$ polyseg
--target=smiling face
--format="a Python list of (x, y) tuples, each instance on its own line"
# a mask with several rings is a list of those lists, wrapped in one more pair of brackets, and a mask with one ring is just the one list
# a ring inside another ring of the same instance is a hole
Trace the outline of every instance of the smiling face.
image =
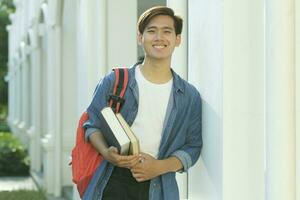
[(163, 60), (168, 59), (170, 60), (175, 47), (180, 45), (181, 39), (181, 34), (176, 35), (175, 30), (174, 24), (174, 20), (170, 16), (164, 15), (159, 15), (154, 17), (147, 25), (143, 33), (138, 33), (138, 43), (143, 47), (145, 54), (145, 59), (149, 59)]

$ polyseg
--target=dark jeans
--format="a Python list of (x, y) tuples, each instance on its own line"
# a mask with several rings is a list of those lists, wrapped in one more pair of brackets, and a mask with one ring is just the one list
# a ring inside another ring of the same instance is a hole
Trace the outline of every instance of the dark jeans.
[(115, 167), (109, 180), (106, 187), (105, 188), (103, 194), (103, 199), (101, 200), (148, 200), (149, 194), (149, 189), (150, 181), (141, 182), (137, 182), (132, 175), (129, 169), (123, 168)]

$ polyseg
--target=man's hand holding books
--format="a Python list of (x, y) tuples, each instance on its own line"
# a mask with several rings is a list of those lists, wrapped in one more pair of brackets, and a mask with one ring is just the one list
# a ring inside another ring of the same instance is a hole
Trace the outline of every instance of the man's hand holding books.
[(108, 150), (103, 154), (103, 155), (105, 159), (114, 165), (119, 167), (128, 168), (130, 169), (131, 168), (137, 164), (138, 164), (140, 160), (139, 155), (120, 155), (117, 148), (113, 146), (110, 147), (106, 149)]

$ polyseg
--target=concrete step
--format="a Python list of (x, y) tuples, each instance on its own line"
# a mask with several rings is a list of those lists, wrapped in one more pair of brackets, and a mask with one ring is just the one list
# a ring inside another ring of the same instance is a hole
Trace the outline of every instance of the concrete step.
[(22, 190), (37, 190), (37, 187), (35, 183), (31, 177), (0, 177), (0, 191), (5, 191)]

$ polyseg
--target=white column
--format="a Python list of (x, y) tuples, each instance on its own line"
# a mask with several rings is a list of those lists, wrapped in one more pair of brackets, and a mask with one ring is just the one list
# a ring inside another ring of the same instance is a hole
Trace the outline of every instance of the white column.
[(299, 2), (297, 3), (296, 1), (296, 13), (295, 11), (296, 17), (296, 24), (295, 22), (296, 28), (296, 33), (295, 31), (296, 41), (296, 81), (296, 163), (296, 176), (297, 174), (296, 181), (296, 189), (297, 193), (296, 196), (296, 200), (300, 200), (300, 4)]
[[(8, 25), (6, 28), (6, 29), (8, 33), (8, 119), (7, 117), (8, 124), (11, 124), (13, 117), (13, 108), (15, 107), (12, 102), (13, 100), (13, 78), (12, 67), (13, 69), (12, 62), (12, 50), (11, 52), (12, 47), (13, 31), (13, 25)], [(11, 19), (11, 16), (10, 17)]]
[[(136, 23), (137, 21), (137, 0), (126, 1), (120, 0), (108, 0), (107, 3), (107, 68), (109, 72), (113, 67), (118, 67), (131, 66), (137, 59)], [(122, 37), (120, 37), (120, 30), (122, 30)]]
[[(16, 106), (15, 107), (14, 100), (14, 95), (15, 79), (15, 75), (14, 71), (13, 62), (12, 58), (9, 59), (8, 70), (8, 96), (9, 94), (8, 99), (8, 124), (11, 126), (14, 119), (14, 110)], [(11, 38), (11, 35), (10, 36)]]
[(21, 120), (18, 127), (20, 130), (22, 139), (24, 139), (26, 126), (25, 122), (26, 114), (26, 103), (27, 95), (26, 80), (27, 82), (26, 72), (27, 68), (26, 63), (26, 52), (25, 47), (26, 49), (26, 43), (24, 42), (25, 34), (25, 5), (23, 1), (20, 1), (19, 8), (18, 6), (19, 14), (19, 19), (18, 19), (20, 23), (19, 32), (19, 41), (20, 43), (18, 48), (20, 49), (21, 75), (21, 84), (20, 88), (21, 92), (21, 97), (20, 101), (21, 101), (20, 107), (21, 113)]
[(266, 3), (266, 79), (266, 108), (267, 160), (267, 177), (266, 200), (295, 200), (296, 196), (296, 156), (295, 147), (296, 140), (295, 129), (295, 32), (295, 11), (294, 13), (295, 0), (289, 0), (283, 1), (277, 0), (267, 0)]
[(46, 48), (47, 58), (48, 58), (45, 64), (43, 71), (44, 71), (46, 80), (43, 80), (46, 85), (47, 86), (42, 89), (46, 89), (47, 98), (43, 98), (43, 103), (47, 102), (47, 104), (44, 104), (44, 108), (47, 114), (45, 121), (43, 125), (46, 126), (45, 132), (42, 139), (43, 151), (43, 158), (44, 176), (46, 189), (48, 194), (54, 194), (55, 187), (54, 180), (56, 175), (55, 170), (55, 166), (59, 164), (55, 162), (55, 157), (54, 153), (55, 147), (54, 148), (55, 140), (55, 130), (56, 132), (55, 121), (56, 112), (55, 103), (55, 81), (58, 81), (54, 76), (56, 66), (54, 66), (54, 52), (53, 47), (54, 43), (52, 26), (47, 25), (47, 29), (43, 39), (47, 40), (47, 50)]
[(13, 125), (15, 128), (18, 124), (20, 119), (19, 110), (19, 101), (20, 97), (19, 88), (20, 84), (19, 67), (19, 62), (16, 56), (14, 56), (13, 61), (13, 71), (15, 78), (15, 86), (14, 91), (13, 91), (15, 96), (14, 101), (15, 108), (14, 110), (14, 114)]
[[(62, 64), (61, 71), (61, 76), (64, 77), (61, 81), (61, 104), (62, 102), (61, 111), (62, 119), (64, 119), (61, 127), (62, 141), (62, 163), (68, 163), (70, 160), (70, 153), (75, 142), (76, 128), (78, 118), (77, 115), (77, 104), (76, 93), (77, 88), (76, 84), (78, 83), (77, 75), (77, 71), (75, 69), (77, 64), (76, 60), (77, 44), (73, 41), (76, 41), (77, 32), (76, 28), (77, 23), (76, 19), (77, 15), (77, 4), (72, 0), (68, 0), (64, 2), (62, 18), (62, 42), (61, 46), (62, 50), (61, 60)], [(65, 185), (71, 185), (72, 178), (71, 175), (71, 171), (70, 166), (62, 164), (62, 183)]]
[(28, 128), (30, 128), (29, 120), (30, 114), (29, 115), (30, 101), (29, 97), (30, 93), (30, 86), (29, 81), (30, 83), (29, 76), (29, 70), (30, 68), (28, 59), (28, 53), (29, 47), (27, 43), (23, 42), (22, 43), (22, 52), (23, 58), (22, 57), (23, 76), (23, 82), (22, 86), (23, 96), (22, 102), (23, 102), (22, 108), (23, 112), (23, 123), (22, 127), (24, 134), (28, 134), (27, 133)]
[(40, 41), (39, 47), (40, 51), (40, 55), (38, 64), (40, 65), (37, 70), (38, 76), (40, 76), (40, 85), (37, 87), (41, 90), (37, 90), (41, 93), (39, 100), (40, 98), (41, 106), (39, 112), (40, 118), (41, 138), (45, 136), (47, 134), (48, 124), (48, 108), (47, 108), (49, 101), (48, 88), (48, 84), (50, 84), (47, 77), (48, 71), (47, 61), (50, 57), (50, 56), (47, 49), (48, 49), (48, 44), (46, 30), (46, 26), (43, 22), (39, 22), (38, 27), (39, 43)]
[[(177, 0), (167, 0), (167, 6), (171, 7), (174, 10), (175, 14), (180, 16), (183, 20), (183, 28), (181, 36), (181, 43), (179, 47), (175, 48), (175, 50), (172, 57), (172, 67), (175, 71), (177, 73), (184, 79), (187, 80), (188, 62), (188, 48), (188, 43), (187, 39), (188, 39), (187, 33), (188, 27), (188, 3), (187, 1)], [(181, 199), (187, 199), (188, 197), (187, 191), (188, 185), (188, 180), (187, 173), (176, 173), (176, 177), (179, 188), (180, 196)]]
[(12, 67), (11, 60), (9, 61), (8, 70), (8, 117), (7, 121), (8, 119), (8, 123), (10, 126), (13, 118), (13, 108), (15, 107), (13, 103), (13, 100), (14, 96), (13, 98), (14, 82), (16, 82), (12, 80), (14, 80), (14, 75), (12, 71)]
[(33, 128), (32, 119), (32, 110), (31, 112), (32, 106), (32, 101), (31, 103), (32, 97), (32, 87), (31, 80), (32, 82), (30, 59), (32, 51), (32, 48), (28, 45), (30, 44), (25, 44), (24, 49), (24, 53), (25, 57), (24, 64), (25, 75), (26, 79), (25, 80), (26, 96), (24, 100), (22, 101), (25, 101), (25, 110), (24, 117), (25, 115), (24, 126), (24, 135), (26, 132), (26, 134), (28, 141), (28, 145), (30, 160), (30, 168), (31, 172), (35, 167), (36, 155), (35, 146), (36, 148), (36, 143), (35, 136), (32, 129)]
[(40, 74), (38, 71), (41, 66), (39, 62), (40, 56), (40, 50), (38, 47), (38, 43), (37, 24), (33, 24), (29, 31), (29, 35), (31, 44), (31, 52), (30, 57), (31, 69), (30, 74), (31, 72), (31, 78), (30, 82), (31, 88), (31, 102), (30, 100), (31, 108), (30, 112), (31, 120), (31, 126), (28, 132), (32, 139), (31, 169), (34, 173), (40, 171), (41, 161), (41, 151), (40, 136), (41, 132), (40, 125), (40, 120), (41, 116), (39, 114), (41, 104), (40, 103), (40, 97), (41, 93), (39, 88), (41, 84), (40, 81)]
[(27, 134), (32, 124), (32, 117), (31, 113), (32, 105), (31, 107), (32, 95), (31, 96), (32, 92), (31, 78), (32, 80), (31, 71), (30, 53), (29, 51), (31, 51), (29, 46), (27, 46), (27, 51), (26, 66), (27, 64), (26, 75), (27, 79), (26, 82), (27, 92), (28, 92), (26, 100), (26, 116), (25, 123), (27, 132)]
[(12, 91), (14, 95), (13, 102), (14, 108), (13, 112), (13, 116), (11, 126), (12, 128), (15, 127), (18, 121), (18, 111), (17, 90), (18, 86), (17, 65), (17, 60), (16, 43), (18, 39), (17, 36), (17, 21), (18, 17), (17, 12), (9, 16), (12, 22), (12, 26), (13, 38), (12, 43), (13, 41), (12, 47), (10, 50), (11, 54), (12, 66), (12, 71), (14, 79), (14, 90)]
[(22, 90), (21, 91), (22, 83), (22, 76), (21, 63), (20, 59), (21, 60), (20, 56), (18, 56), (16, 64), (16, 68), (17, 84), (16, 91), (17, 111), (17, 115), (16, 126), (20, 126), (19, 125), (22, 121)]
[(25, 43), (23, 42), (22, 41), (20, 46), (21, 52), (21, 88), (21, 100), (20, 98), (21, 104), (21, 109), (20, 107), (21, 113), (21, 122), (19, 125), (19, 129), (20, 127), (21, 131), (25, 133), (25, 127), (26, 109), (26, 100), (27, 96), (26, 79), (27, 81), (26, 72), (26, 67), (27, 69), (26, 62), (25, 47)]
[(225, 0), (224, 3), (224, 55), (223, 78), (223, 200), (263, 200), (265, 195), (264, 186), (265, 188), (265, 122), (265, 66), (264, 51), (265, 47), (264, 42), (264, 18), (264, 1), (258, 0), (254, 0), (250, 2), (247, 0), (234, 1), (236, 0)]
[(49, 115), (49, 128), (46, 137), (44, 141), (46, 153), (47, 161), (45, 162), (47, 166), (46, 178), (49, 180), (48, 187), (53, 189), (48, 193), (51, 193), (57, 197), (61, 195), (62, 177), (62, 164), (61, 160), (62, 156), (62, 147), (61, 140), (62, 138), (61, 131), (61, 77), (61, 28), (59, 22), (56, 21), (56, 12), (60, 12), (60, 7), (58, 11), (56, 1), (53, 1), (49, 2), (48, 15), (48, 22), (51, 24), (47, 24), (47, 41), (48, 45), (47, 50), (49, 54), (49, 58), (51, 58), (47, 60), (47, 76), (49, 81), (48, 88), (47, 86), (49, 97), (48, 95), (49, 101), (48, 109)]
[(187, 57), (188, 51), (188, 31), (187, 33), (189, 21), (188, 20), (188, 1), (176, 0), (167, 0), (167, 6), (171, 7), (174, 10), (175, 14), (180, 16), (183, 20), (183, 27), (181, 37), (181, 44), (179, 47), (175, 48), (175, 50), (172, 57), (172, 68), (183, 78), (187, 80), (188, 62), (188, 55)]
[(17, 116), (16, 115), (17, 106), (16, 99), (16, 93), (17, 83), (17, 79), (15, 67), (14, 65), (12, 68), (12, 78), (13, 76), (12, 80), (13, 82), (12, 89), (11, 93), (12, 91), (12, 105), (14, 105), (12, 110), (12, 114), (11, 123), (13, 126), (16, 119)]
[(190, 172), (189, 181), (189, 199), (194, 200), (264, 200), (264, 132), (265, 128), (264, 123), (264, 82), (264, 1), (255, 0), (250, 3), (246, 0), (237, 1), (229, 0), (221, 2), (216, 0), (208, 1), (190, 0), (189, 5), (189, 69), (188, 78), (201, 92), (203, 103), (203, 137), (204, 145), (202, 153), (202, 158)]
[(14, 96), (13, 100), (14, 110), (13, 110), (14, 112), (12, 122), (13, 127), (15, 127), (17, 125), (19, 117), (18, 114), (19, 107), (18, 102), (18, 92), (19, 82), (18, 77), (19, 79), (18, 74), (18, 70), (17, 70), (18, 68), (17, 63), (15, 58), (13, 58), (13, 66), (12, 71), (14, 79), (13, 78), (14, 82), (14, 90), (12, 91)]
[(15, 105), (14, 114), (13, 123), (13, 127), (14, 127), (18, 124), (19, 118), (19, 91), (18, 93), (19, 85), (19, 80), (20, 82), (18, 70), (19, 67), (16, 59), (14, 56), (13, 61), (13, 67), (14, 79), (15, 83), (14, 84), (15, 86), (13, 91), (14, 95), (14, 97), (13, 104)]
[[(77, 92), (78, 106), (78, 116), (86, 109), (89, 104), (96, 85), (101, 78), (101, 74), (99, 72), (101, 68), (106, 70), (106, 38), (106, 27), (105, 23), (106, 19), (106, 0), (97, 3), (102, 7), (96, 7), (95, 1), (79, 1), (77, 7), (77, 24), (78, 22), (77, 31), (77, 78), (78, 82), (77, 86), (78, 90)], [(95, 50), (97, 47), (98, 51), (100, 47), (103, 54), (97, 55)], [(100, 58), (103, 59), (103, 66), (98, 65)], [(98, 12), (98, 18), (100, 19), (95, 19), (96, 12)], [(97, 33), (98, 29), (101, 29), (101, 34)], [(96, 43), (97, 40), (102, 42), (102, 44)], [(96, 40), (94, 40), (98, 37), (101, 37)]]
[[(43, 32), (41, 28), (41, 24), (40, 25), (38, 21), (32, 28), (31, 35), (32, 33), (32, 41), (34, 41), (33, 48), (32, 59), (33, 93), (32, 92), (33, 98), (32, 105), (34, 109), (32, 114), (33, 116), (33, 134), (36, 140), (36, 144), (35, 149), (36, 156), (35, 169), (34, 167), (35, 172), (41, 172), (43, 160), (42, 159), (43, 152), (42, 151), (42, 145), (41, 140), (43, 136), (44, 132), (44, 128), (41, 126), (45, 125), (44, 120), (44, 114), (45, 110), (44, 105), (42, 101), (45, 96), (45, 90), (44, 83), (45, 81), (43, 76), (43, 72), (46, 66), (43, 65), (42, 54), (43, 56), (43, 42), (42, 40)], [(41, 178), (36, 176), (39, 180)]]
[(54, 112), (55, 113), (54, 118), (55, 119), (54, 124), (55, 129), (54, 130), (54, 142), (55, 140), (54, 147), (55, 163), (54, 168), (55, 172), (54, 185), (54, 195), (57, 197), (61, 195), (62, 189), (62, 153), (62, 123), (61, 112), (62, 108), (61, 99), (61, 86), (62, 86), (61, 82), (62, 76), (61, 67), (61, 28), (59, 24), (56, 24), (54, 29), (53, 32), (53, 40), (54, 44), (53, 48), (54, 54), (54, 76)]
[(61, 21), (62, 3), (60, 0), (57, 0), (49, 2), (49, 20), (50, 24), (49, 35), (49, 52), (52, 56), (48, 63), (52, 68), (52, 70), (50, 70), (49, 79), (51, 83), (50, 95), (51, 107), (52, 109), (51, 118), (53, 118), (52, 125), (52, 130), (50, 130), (50, 133), (53, 138), (54, 152), (53, 150), (54, 158), (53, 169), (54, 175), (53, 179), (54, 189), (53, 193), (55, 197), (61, 196), (62, 188), (62, 175), (63, 177), (62, 169), (66, 168), (62, 163), (63, 152), (62, 143), (63, 134), (62, 129), (63, 120), (61, 115), (62, 111), (62, 77), (63, 79), (62, 73), (61, 56), (62, 52), (61, 37)]
[[(98, 1), (94, 0), (92, 1), (81, 1), (77, 3), (77, 33), (77, 44), (78, 48), (77, 55), (77, 82), (78, 110), (77, 108), (78, 116), (86, 109), (90, 102), (95, 88), (101, 77), (103, 77), (106, 73), (108, 69), (107, 54), (108, 37), (107, 32), (107, 0)], [(117, 13), (117, 10), (112, 12)]]
[[(95, 49), (96, 61), (95, 60), (96, 71), (99, 76), (104, 76), (107, 72), (107, 64), (108, 66), (107, 59), (107, 8), (107, 0), (101, 0), (103, 1), (95, 0), (94, 0), (94, 4), (93, 8), (94, 12), (94, 18), (95, 24), (97, 24), (95, 27), (95, 34), (94, 38), (95, 42), (94, 45)], [(96, 78), (99, 79), (99, 77)]]
[(55, 107), (56, 103), (55, 91), (56, 81), (59, 81), (59, 77), (55, 77), (56, 65), (55, 67), (56, 61), (55, 53), (54, 26), (50, 24), (49, 13), (50, 8), (48, 4), (43, 3), (42, 8), (43, 14), (45, 18), (43, 23), (44, 27), (44, 33), (42, 37), (44, 44), (42, 48), (43, 54), (42, 68), (43, 72), (43, 80), (42, 80), (44, 84), (42, 89), (45, 91), (45, 96), (43, 96), (43, 112), (47, 112), (46, 113), (42, 127), (45, 131), (42, 139), (43, 155), (43, 173), (45, 185), (45, 188), (48, 194), (55, 194), (55, 180), (57, 175), (56, 172), (57, 164), (60, 168), (60, 163), (56, 163), (55, 154), (54, 152), (56, 147), (55, 145), (56, 123), (55, 125), (56, 109)]
[(188, 182), (188, 196), (189, 200), (222, 200), (222, 196), (223, 190), (222, 186), (223, 176), (223, 132), (222, 125), (223, 103), (223, 27), (223, 2), (216, 0), (204, 1), (206, 0), (188, 0), (188, 53), (188, 81), (195, 85), (200, 92), (202, 99), (202, 134), (204, 143), (200, 159), (193, 168), (189, 171)]
[(33, 116), (34, 132), (35, 137), (37, 141), (36, 150), (36, 166), (35, 170), (39, 172), (41, 171), (42, 161), (42, 152), (41, 148), (42, 146), (41, 142), (42, 132), (43, 130), (41, 126), (42, 124), (42, 112), (41, 114), (42, 106), (41, 97), (35, 98), (39, 95), (43, 94), (41, 87), (42, 84), (41, 69), (42, 64), (41, 59), (41, 49), (39, 45), (34, 51), (33, 54), (34, 58), (33, 67), (33, 89), (33, 95), (34, 99), (32, 102), (33, 106), (35, 107), (33, 111), (34, 112)]

